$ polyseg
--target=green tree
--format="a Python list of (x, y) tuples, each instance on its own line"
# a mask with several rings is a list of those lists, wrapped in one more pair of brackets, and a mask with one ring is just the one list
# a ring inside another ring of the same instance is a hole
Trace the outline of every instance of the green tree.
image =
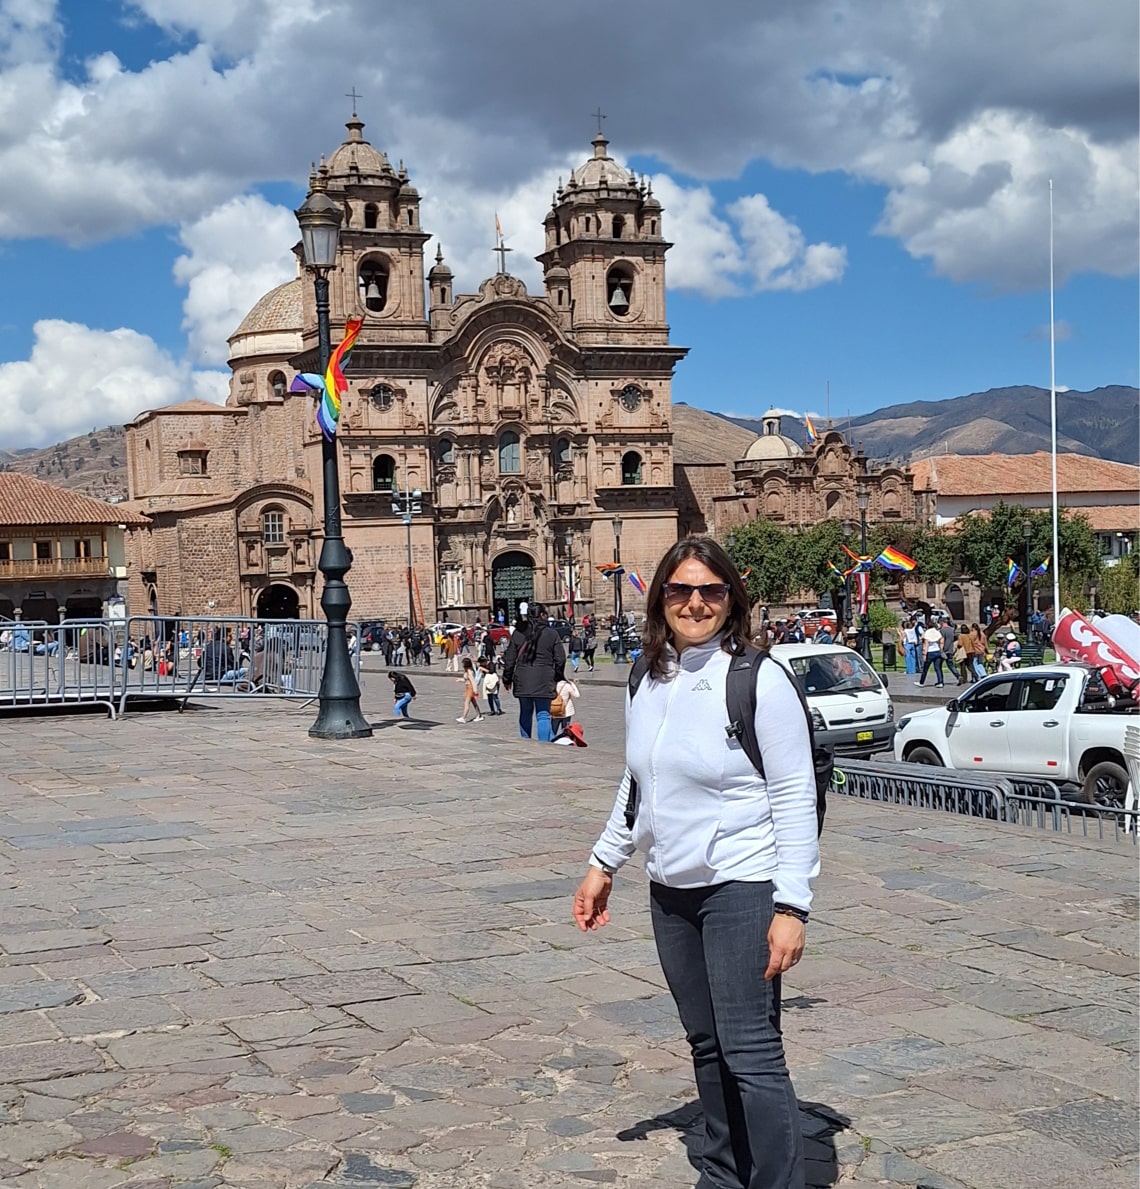
[[(953, 542), (960, 572), (987, 587), (1005, 587), (1007, 579), (1007, 557), (1024, 567), (1026, 544), (1023, 527), (1027, 520), (1031, 526), (1029, 553), (1031, 566), (1038, 565), (1052, 554), (1052, 523), (1050, 510), (1032, 509), (999, 501), (988, 515), (968, 513), (958, 518)], [(1061, 573), (1062, 585), (1066, 591), (1078, 592), (1098, 579), (1101, 566), (1096, 537), (1083, 514), (1061, 509), (1058, 522), (1058, 543), (1063, 564)]]
[(765, 518), (760, 518), (732, 530), (726, 542), (727, 552), (741, 574), (748, 574), (744, 581), (751, 605), (783, 602), (796, 587), (797, 565), (790, 531)]
[(1133, 615), (1140, 611), (1140, 551), (1134, 551), (1112, 566), (1104, 567), (1097, 584), (1097, 605), (1112, 614)]

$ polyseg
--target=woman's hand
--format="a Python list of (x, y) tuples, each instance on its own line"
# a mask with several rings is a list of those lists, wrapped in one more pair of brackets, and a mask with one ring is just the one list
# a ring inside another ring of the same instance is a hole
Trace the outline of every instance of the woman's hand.
[(768, 932), (769, 963), (764, 975), (765, 980), (770, 980), (792, 968), (801, 959), (805, 941), (805, 924), (796, 918), (785, 913), (775, 913)]
[(612, 884), (612, 877), (591, 865), (575, 894), (573, 904), (573, 916), (581, 931), (595, 930), (609, 923), (610, 917), (607, 906)]

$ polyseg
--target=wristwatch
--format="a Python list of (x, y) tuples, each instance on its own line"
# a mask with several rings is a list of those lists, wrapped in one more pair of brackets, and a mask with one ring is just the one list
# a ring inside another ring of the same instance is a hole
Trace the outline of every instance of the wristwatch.
[(596, 854), (591, 854), (590, 864), (599, 869), (606, 875), (611, 877), (616, 874), (617, 868), (604, 862), (598, 858)]
[(773, 910), (774, 914), (791, 916), (798, 920), (802, 923), (806, 924), (809, 919), (809, 912), (796, 906), (779, 903), (775, 903)]

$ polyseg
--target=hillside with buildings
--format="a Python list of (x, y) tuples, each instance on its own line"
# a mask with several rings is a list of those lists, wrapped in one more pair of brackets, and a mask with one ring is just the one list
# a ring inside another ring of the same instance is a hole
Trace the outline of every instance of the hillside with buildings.
[(22, 473), (98, 499), (114, 501), (127, 498), (127, 473), (125, 461), (125, 431), (123, 426), (110, 426), (39, 449), (0, 450), (0, 471)]

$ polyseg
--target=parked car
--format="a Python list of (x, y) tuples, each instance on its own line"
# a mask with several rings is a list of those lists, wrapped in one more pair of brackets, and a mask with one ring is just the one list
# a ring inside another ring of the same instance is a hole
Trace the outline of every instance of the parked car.
[(494, 624), (489, 624), (484, 628), (490, 635), (492, 640), (496, 645), (509, 640), (512, 630), (509, 626)]
[(773, 645), (770, 656), (791, 673), (804, 693), (810, 710), (817, 743), (832, 749), (836, 755), (863, 759), (890, 748), (895, 733), (894, 708), (887, 690), (887, 680), (873, 669), (858, 653), (841, 645), (804, 643)]
[(382, 651), (386, 620), (381, 619), (369, 619), (360, 621), (359, 643), (362, 650)]
[(1124, 756), (1125, 726), (1140, 721), (1140, 707), (1131, 699), (1117, 701), (1109, 693), (1097, 669), (1081, 664), (1035, 665), (985, 678), (944, 706), (912, 712), (899, 721), (893, 752), (898, 760), (957, 768), (1025, 774), (1079, 786), (1081, 799), (1091, 804), (1123, 805), (1128, 779)]

